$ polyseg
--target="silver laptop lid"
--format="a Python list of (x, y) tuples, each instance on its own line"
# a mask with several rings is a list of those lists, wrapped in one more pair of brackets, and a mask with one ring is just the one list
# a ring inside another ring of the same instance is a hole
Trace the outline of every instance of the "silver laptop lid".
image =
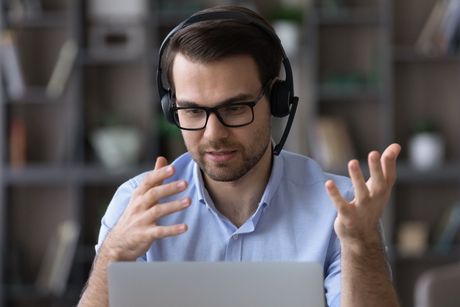
[(276, 307), (284, 306), (297, 307), (323, 307), (325, 302), (322, 269), (321, 264), (309, 262), (245, 262), (241, 263), (229, 262), (151, 262), (147, 263), (133, 262), (112, 263), (108, 269), (109, 295), (110, 307), (144, 307), (148, 306), (163, 307)]

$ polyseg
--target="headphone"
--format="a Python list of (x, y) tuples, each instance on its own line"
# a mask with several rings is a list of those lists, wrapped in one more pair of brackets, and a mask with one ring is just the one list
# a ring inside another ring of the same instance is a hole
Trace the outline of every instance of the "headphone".
[(261, 22), (241, 12), (231, 11), (220, 11), (218, 12), (199, 13), (190, 17), (182, 22), (171, 31), (165, 38), (160, 46), (159, 53), (157, 71), (157, 84), (162, 108), (164, 115), (168, 122), (175, 124), (175, 117), (173, 108), (175, 104), (171, 89), (166, 87), (163, 83), (162, 64), (162, 56), (173, 35), (179, 31), (193, 24), (205, 21), (220, 20), (229, 20), (254, 26), (269, 36), (278, 46), (282, 54), (282, 62), (285, 73), (285, 80), (276, 80), (272, 86), (270, 96), (270, 102), (271, 114), (275, 117), (282, 117), (289, 116), (286, 126), (280, 141), (274, 148), (273, 153), (277, 156), (283, 147), (289, 133), (295, 115), (298, 102), (298, 97), (294, 96), (292, 69), (283, 47), (279, 38), (273, 30)]

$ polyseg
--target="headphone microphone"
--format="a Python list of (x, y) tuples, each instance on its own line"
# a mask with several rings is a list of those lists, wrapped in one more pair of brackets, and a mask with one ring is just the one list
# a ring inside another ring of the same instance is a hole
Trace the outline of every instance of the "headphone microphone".
[(274, 146), (273, 153), (279, 155), (288, 137), (296, 111), (298, 102), (298, 97), (294, 96), (292, 69), (289, 61), (279, 38), (273, 30), (261, 22), (241, 12), (233, 11), (219, 11), (217, 12), (206, 12), (193, 15), (178, 25), (166, 36), (161, 45), (159, 51), (157, 74), (157, 84), (163, 112), (168, 122), (175, 124), (174, 113), (174, 98), (173, 100), (171, 89), (166, 87), (163, 83), (162, 62), (161, 64), (163, 54), (167, 47), (173, 35), (180, 30), (192, 25), (203, 21), (220, 20), (229, 20), (245, 24), (249, 24), (254, 26), (268, 35), (280, 48), (282, 55), (282, 64), (286, 75), (285, 80), (277, 80), (273, 83), (269, 99), (270, 103), (272, 116), (277, 117), (284, 117), (289, 115), (287, 122), (279, 143)]

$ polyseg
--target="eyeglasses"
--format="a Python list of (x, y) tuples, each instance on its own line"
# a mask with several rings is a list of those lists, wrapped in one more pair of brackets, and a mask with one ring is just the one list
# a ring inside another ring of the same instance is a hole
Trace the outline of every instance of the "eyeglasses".
[(251, 101), (232, 103), (214, 107), (202, 107), (198, 106), (188, 107), (173, 107), (175, 123), (180, 129), (187, 130), (200, 130), (206, 127), (210, 114), (213, 112), (222, 124), (227, 127), (242, 127), (251, 124), (254, 120), (254, 106), (261, 100), (264, 95), (266, 86), (263, 86), (258, 95)]

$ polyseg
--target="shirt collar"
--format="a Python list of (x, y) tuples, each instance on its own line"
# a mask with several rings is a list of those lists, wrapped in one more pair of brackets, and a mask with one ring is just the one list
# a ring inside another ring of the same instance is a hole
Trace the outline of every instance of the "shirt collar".
[(202, 177), (201, 169), (200, 168), (196, 162), (194, 162), (193, 175), (193, 179), (197, 186), (198, 196), (198, 200), (203, 204), (207, 206), (211, 199), (210, 196), (205, 188), (204, 181)]

